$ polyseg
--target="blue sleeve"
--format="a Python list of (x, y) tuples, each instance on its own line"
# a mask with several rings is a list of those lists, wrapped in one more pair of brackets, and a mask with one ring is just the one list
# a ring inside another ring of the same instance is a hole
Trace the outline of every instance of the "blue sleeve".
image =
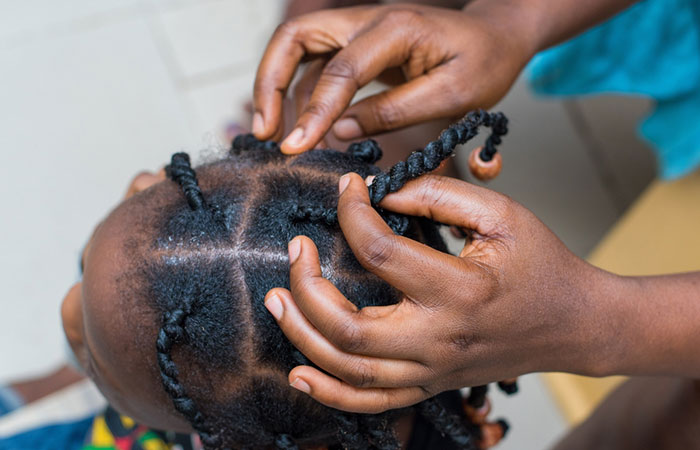
[(534, 91), (541, 95), (569, 96), (602, 93), (611, 93), (641, 95), (654, 99), (654, 108), (639, 128), (640, 133), (656, 151), (662, 178), (677, 178), (690, 172), (700, 165), (700, 3), (696, 0), (645, 0), (634, 5), (608, 21), (571, 40), (537, 55), (528, 68), (529, 80)]

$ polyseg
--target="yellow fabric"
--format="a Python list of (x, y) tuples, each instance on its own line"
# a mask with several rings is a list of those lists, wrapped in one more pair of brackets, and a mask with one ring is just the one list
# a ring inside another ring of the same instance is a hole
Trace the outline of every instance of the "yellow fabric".
[(91, 444), (98, 447), (110, 447), (115, 445), (114, 438), (106, 423), (104, 416), (100, 415), (95, 418), (93, 422), (92, 435), (92, 440)]
[[(700, 270), (700, 171), (674, 182), (654, 181), (594, 250), (588, 259), (591, 263), (606, 270), (623, 275), (652, 275), (683, 272)], [(573, 426), (585, 419), (608, 393), (623, 381), (625, 377), (590, 378), (565, 374), (543, 374), (544, 379), (567, 421)]]

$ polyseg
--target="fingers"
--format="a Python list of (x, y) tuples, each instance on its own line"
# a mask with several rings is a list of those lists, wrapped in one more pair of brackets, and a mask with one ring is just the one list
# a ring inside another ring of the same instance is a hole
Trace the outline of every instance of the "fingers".
[(407, 215), (425, 217), (449, 225), (453, 225), (475, 231), (484, 236), (492, 236), (502, 233), (509, 221), (507, 217), (511, 215), (517, 210), (518, 205), (507, 197), (493, 191), (462, 181), (452, 178), (433, 175), (426, 175), (409, 182), (397, 192), (387, 195), (380, 203), (381, 207), (391, 211)]
[(306, 54), (320, 54), (333, 52), (347, 44), (347, 37), (354, 30), (364, 26), (363, 14), (350, 10), (328, 10), (305, 15), (282, 24), (276, 30), (267, 46), (258, 69), (254, 86), (254, 98), (255, 112), (253, 120), (253, 132), (258, 139), (268, 139), (279, 131), (282, 112), (282, 101), (300, 62)]
[[(407, 32), (404, 28), (376, 26), (354, 38), (349, 44), (330, 59), (323, 69), (311, 96), (298, 119), (295, 128), (281, 145), (282, 152), (293, 154), (303, 152), (314, 146), (328, 131), (333, 123), (347, 108), (358, 89), (382, 73), (386, 68), (399, 65), (407, 59), (410, 41), (405, 36)], [(375, 44), (382, 41), (382, 45)]]
[(461, 80), (455, 80), (453, 75), (449, 75), (448, 69), (444, 66), (439, 69), (418, 77), (394, 88), (366, 98), (355, 104), (347, 110), (333, 127), (334, 134), (340, 139), (349, 140), (397, 129), (438, 118), (450, 118), (460, 116), (469, 109), (470, 104), (460, 100), (465, 94), (455, 95), (444, 94), (455, 91), (455, 85)]
[[(319, 78), (328, 59), (324, 58), (320, 58), (309, 63), (304, 71), (303, 75), (299, 79), (294, 88), (293, 100), (295, 109), (295, 119), (301, 116), (310, 99)], [(318, 148), (327, 148), (328, 146), (324, 139), (321, 139), (316, 146)]]
[(366, 185), (358, 174), (346, 174), (341, 179), (341, 184), (347, 181), (347, 186), (341, 193), (338, 204), (338, 219), (345, 237), (355, 256), (362, 266), (412, 298), (420, 298), (422, 306), (430, 306), (430, 299), (441, 299), (451, 296), (453, 291), (468, 282), (471, 267), (463, 260), (435, 250), (419, 242), (394, 234), (377, 212), (370, 204)]
[(254, 92), (253, 99), (255, 107), (255, 112), (253, 118), (253, 132), (257, 138), (262, 140), (271, 138), (277, 132), (280, 125), (282, 113), (282, 103), (288, 87), (304, 54), (304, 49), (294, 38), (294, 32), (289, 29), (289, 25), (282, 24), (275, 32), (268, 45), (258, 68), (254, 85)]
[[(327, 369), (339, 376), (338, 349), (345, 353), (388, 358), (413, 359), (418, 360), (422, 353), (422, 339), (416, 338), (430, 320), (424, 316), (430, 312), (417, 307), (410, 301), (384, 307), (369, 307), (359, 310), (329, 281), (322, 276), (316, 247), (310, 239), (300, 236), (290, 241), (290, 283), (293, 299), (289, 299), (290, 306), (299, 308), (301, 318), (305, 317), (321, 335), (314, 335), (301, 319), (293, 322), (285, 321), (283, 328), (291, 333), (299, 345), (315, 352), (319, 361), (303, 348), (299, 349), (317, 363), (334, 364), (334, 368)], [(375, 378), (378, 374), (369, 370), (373, 368), (369, 361), (362, 361), (363, 368)], [(336, 348), (327, 348), (326, 339)], [(352, 362), (344, 354), (343, 361)], [(392, 384), (397, 379), (394, 370)], [(416, 371), (422, 367), (411, 365)]]
[(393, 388), (358, 388), (350, 385), (308, 366), (298, 366), (289, 373), (289, 380), (291, 386), (306, 393), (320, 403), (333, 408), (356, 413), (377, 414), (388, 410), (410, 406), (433, 396), (421, 387)]
[[(284, 289), (277, 288), (270, 291), (266, 296), (265, 305), (274, 315), (280, 327), (293, 345), (317, 365), (326, 371), (356, 387), (396, 387), (415, 386), (425, 382), (429, 379), (431, 374), (430, 370), (420, 363), (408, 360), (403, 360), (355, 355), (344, 351), (335, 346), (318, 331), (307, 319), (295, 303), (290, 292)], [(279, 305), (273, 304), (279, 301)], [(387, 340), (385, 335), (382, 339)]]

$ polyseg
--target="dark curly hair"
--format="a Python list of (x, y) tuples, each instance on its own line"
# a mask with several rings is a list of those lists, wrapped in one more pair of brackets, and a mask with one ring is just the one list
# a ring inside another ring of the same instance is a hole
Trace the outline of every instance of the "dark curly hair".
[[(441, 161), (452, 155), (454, 148), (475, 136), (480, 125), (493, 128), (485, 148), (492, 152), (507, 129), (504, 115), (476, 111), (443, 132), (440, 138), (384, 173), (373, 164), (382, 156), (379, 147), (371, 140), (351, 145), (346, 152), (316, 149), (297, 156), (284, 156), (275, 142), (260, 142), (251, 135), (237, 136), (226, 158), (193, 169), (186, 153), (176, 153), (165, 171), (184, 193), (159, 204), (152, 227), (156, 231), (134, 279), (161, 319), (156, 345), (157, 364), (163, 386), (177, 410), (191, 423), (207, 449), (240, 448), (267, 448), (294, 449), (301, 445), (320, 445), (348, 449), (396, 449), (400, 447), (391, 425), (396, 418), (410, 409), (374, 415), (344, 413), (322, 405), (287, 386), (286, 374), (296, 365), (312, 363), (290, 344), (262, 303), (269, 288), (289, 286), (287, 243), (298, 234), (310, 237), (318, 247), (323, 274), (357, 307), (390, 305), (399, 301), (402, 294), (360, 266), (344, 239), (337, 222), (337, 180), (346, 172), (377, 176), (370, 187), (370, 198), (375, 207), (384, 196), (401, 188), (409, 180), (436, 169)], [(456, 449), (473, 448), (480, 429), (461, 416), (449, 412), (435, 397), (412, 408), (442, 434), (450, 437)], [(378, 211), (395, 232), (423, 242), (442, 251), (447, 251), (434, 222)], [(471, 403), (483, 403), (483, 397)]]

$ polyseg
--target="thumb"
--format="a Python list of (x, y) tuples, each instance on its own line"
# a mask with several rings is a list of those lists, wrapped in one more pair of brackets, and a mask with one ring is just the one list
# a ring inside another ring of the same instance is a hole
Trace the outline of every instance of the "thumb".
[(447, 85), (456, 83), (444, 69), (437, 69), (426, 74), (393, 88), (368, 97), (351, 106), (333, 126), (333, 131), (337, 138), (345, 140), (367, 136), (401, 128), (439, 118), (452, 118), (463, 115), (470, 105), (457, 103), (451, 98), (446, 100), (445, 93), (454, 91), (454, 87)]
[(425, 175), (409, 182), (397, 192), (389, 194), (378, 205), (387, 210), (402, 214), (425, 217), (442, 223), (475, 231), (484, 236), (491, 236), (502, 233), (514, 211), (519, 205), (507, 197), (494, 191), (452, 178), (433, 175)]

